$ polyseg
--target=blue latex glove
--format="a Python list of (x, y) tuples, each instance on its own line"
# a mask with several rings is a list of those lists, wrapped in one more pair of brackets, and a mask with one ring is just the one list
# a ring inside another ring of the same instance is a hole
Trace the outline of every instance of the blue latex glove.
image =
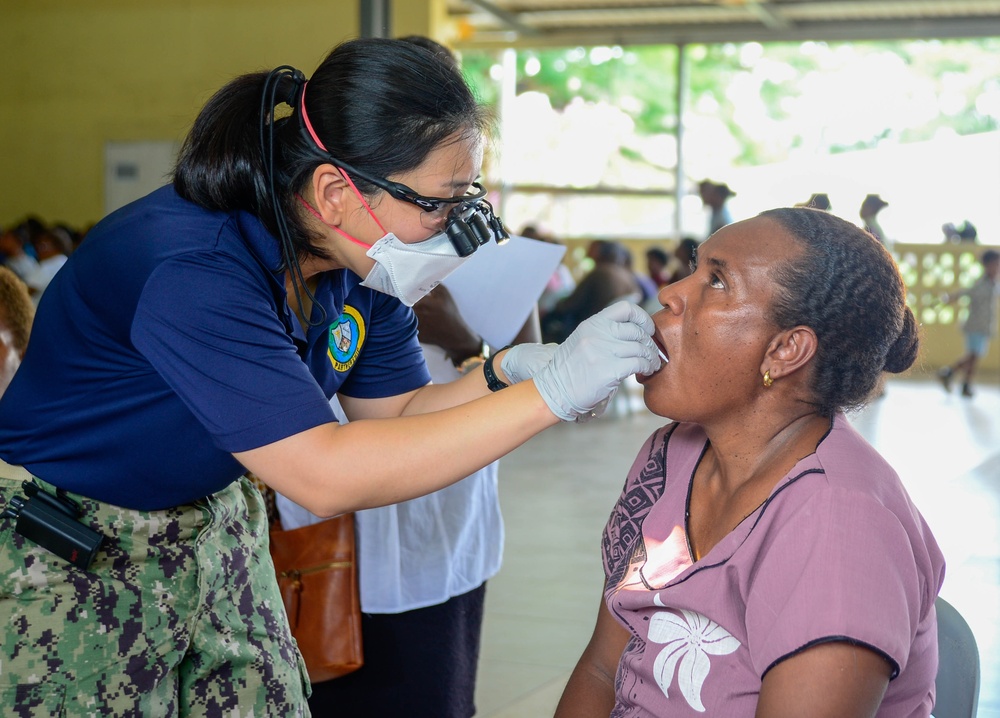
[(661, 368), (661, 360), (656, 346), (652, 340), (654, 325), (649, 315), (638, 306), (625, 302), (619, 302), (582, 322), (577, 328), (554, 352), (551, 362), (534, 377), (535, 384), (543, 399), (554, 414), (564, 421), (572, 421), (588, 415), (611, 397), (624, 378), (637, 373), (650, 374)]
[(532, 343), (527, 343), (514, 346), (507, 350), (501, 362), (501, 369), (511, 385), (533, 377), (548, 365), (559, 345), (552, 343), (546, 344)]

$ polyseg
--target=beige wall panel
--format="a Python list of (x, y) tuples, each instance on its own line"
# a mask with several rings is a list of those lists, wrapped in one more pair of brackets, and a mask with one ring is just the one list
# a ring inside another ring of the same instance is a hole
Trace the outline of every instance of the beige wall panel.
[(393, 0), (392, 5), (392, 27), (393, 35), (397, 37), (409, 35), (423, 35), (444, 43), (448, 41), (446, 29), (448, 24), (446, 4), (445, 0)]
[(100, 219), (103, 206), (103, 156), (105, 141), (156, 140), (181, 141), (201, 106), (228, 79), (241, 73), (292, 63), (308, 75), (334, 45), (359, 33), (358, 0), (304, 0), (291, 4), (262, 0), (145, 0), (139, 4), (116, 0), (4, 0), (2, 14), (4, 31), (3, 70), (0, 76), (0, 149), (4, 170), (0, 185), (0, 226), (34, 213), (49, 222), (63, 220), (80, 226)]

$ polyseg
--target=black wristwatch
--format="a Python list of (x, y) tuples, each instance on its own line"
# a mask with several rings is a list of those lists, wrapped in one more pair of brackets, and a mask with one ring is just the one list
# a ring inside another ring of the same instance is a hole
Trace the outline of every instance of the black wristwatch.
[[(509, 385), (499, 379), (494, 369), (493, 364), (495, 358), (499, 352), (490, 355), (483, 364), (483, 370), (487, 385), (491, 392), (495, 392), (508, 387)], [(500, 351), (510, 348), (510, 344), (502, 349)]]

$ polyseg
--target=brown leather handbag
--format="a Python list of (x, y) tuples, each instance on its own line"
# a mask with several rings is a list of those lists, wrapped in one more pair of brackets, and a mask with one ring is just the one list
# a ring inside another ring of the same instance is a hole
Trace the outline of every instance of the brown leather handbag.
[(359, 669), (363, 664), (360, 603), (355, 548), (354, 514), (350, 513), (292, 530), (283, 530), (278, 520), (271, 522), (270, 551), (291, 628), (305, 662), (311, 682), (316, 683), (336, 678)]

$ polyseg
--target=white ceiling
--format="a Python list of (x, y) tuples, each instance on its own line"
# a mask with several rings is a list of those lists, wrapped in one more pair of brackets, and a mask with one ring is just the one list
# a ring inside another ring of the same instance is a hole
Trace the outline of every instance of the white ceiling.
[(446, 0), (449, 16), (458, 22), (462, 35), (455, 43), (459, 47), (541, 47), (586, 45), (738, 42), (745, 41), (856, 40), (1000, 36), (1000, 0), (468, 0)]

